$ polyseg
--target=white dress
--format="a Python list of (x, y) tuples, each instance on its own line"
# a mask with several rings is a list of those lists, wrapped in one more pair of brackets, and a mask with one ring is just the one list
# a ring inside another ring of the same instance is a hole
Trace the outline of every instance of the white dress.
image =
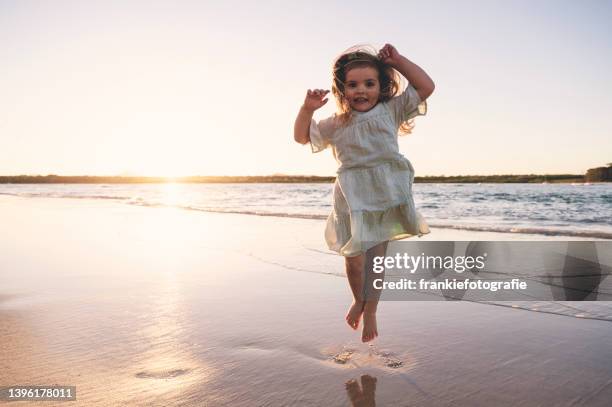
[(313, 120), (310, 127), (310, 140), (312, 151), (316, 153), (330, 147), (339, 166), (333, 194), (333, 210), (327, 219), (325, 238), (329, 248), (344, 256), (353, 257), (382, 242), (429, 233), (429, 228), (415, 208), (412, 192), (414, 170), (410, 162), (398, 150), (398, 128), (403, 121), (426, 113), (427, 107), (426, 102), (421, 100), (415, 89), (409, 84), (403, 93), (384, 103), (379, 103), (367, 112), (353, 112), (349, 124), (340, 125), (335, 115), (317, 122)]

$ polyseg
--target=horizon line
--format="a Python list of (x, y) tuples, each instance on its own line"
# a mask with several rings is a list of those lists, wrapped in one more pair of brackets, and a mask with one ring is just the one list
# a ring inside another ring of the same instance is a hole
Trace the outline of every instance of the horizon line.
[[(47, 174), (24, 174), (0, 175), (0, 178), (145, 178), (149, 179), (154, 178), (175, 179), (198, 178), (271, 178), (275, 177), (298, 178), (335, 178), (338, 174), (328, 175), (300, 174), (292, 174), (274, 173), (263, 175), (179, 175), (181, 176), (128, 174), (116, 175), (93, 175), (89, 174), (71, 175)], [(542, 176), (557, 177), (561, 176), (566, 177), (570, 176), (581, 177), (587, 173), (580, 174), (568, 173), (498, 173), (496, 174), (466, 174), (448, 175), (444, 174), (436, 175), (419, 175), (415, 177), (434, 177), (439, 178), (462, 177), (498, 177), (509, 176), (513, 177), (526, 176)]]

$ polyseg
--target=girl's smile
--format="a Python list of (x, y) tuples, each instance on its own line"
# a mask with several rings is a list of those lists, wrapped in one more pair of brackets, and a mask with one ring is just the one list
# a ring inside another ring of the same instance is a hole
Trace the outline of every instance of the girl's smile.
[(349, 103), (350, 107), (354, 110), (360, 112), (366, 112), (373, 108), (378, 103), (380, 95), (380, 88), (378, 71), (372, 67), (356, 67), (347, 71), (344, 89), (344, 95)]

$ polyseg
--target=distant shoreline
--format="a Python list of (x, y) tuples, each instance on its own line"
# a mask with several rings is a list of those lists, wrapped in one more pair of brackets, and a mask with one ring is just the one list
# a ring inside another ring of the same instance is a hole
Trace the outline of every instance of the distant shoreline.
[[(151, 177), (129, 176), (95, 176), (19, 175), (17, 176), (0, 176), (0, 184), (52, 184), (61, 183), (84, 184), (118, 184), (166, 183), (170, 182), (179, 183), (331, 183), (337, 178), (333, 176), (304, 176), (282, 175), (258, 176), (201, 176), (179, 177)], [(529, 174), (527, 175), (470, 175), (448, 176), (433, 176), (415, 177), (415, 183), (585, 183), (585, 175), (567, 174), (543, 175)]]

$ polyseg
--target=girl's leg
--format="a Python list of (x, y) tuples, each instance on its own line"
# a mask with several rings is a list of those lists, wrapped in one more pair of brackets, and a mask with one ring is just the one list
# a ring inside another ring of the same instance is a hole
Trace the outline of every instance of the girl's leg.
[(373, 273), (373, 261), (374, 257), (385, 256), (388, 242), (385, 242), (373, 247), (366, 252), (365, 257), (365, 283), (364, 281), (365, 294), (363, 312), (364, 323), (362, 333), (362, 341), (367, 342), (372, 340), (378, 336), (377, 328), (376, 313), (381, 291), (380, 289), (375, 289), (373, 283), (375, 279), (384, 279), (384, 271), (381, 273)]
[(352, 257), (345, 257), (345, 267), (349, 285), (353, 295), (353, 302), (350, 307), (345, 318), (350, 327), (357, 330), (364, 305), (364, 274), (365, 254)]

